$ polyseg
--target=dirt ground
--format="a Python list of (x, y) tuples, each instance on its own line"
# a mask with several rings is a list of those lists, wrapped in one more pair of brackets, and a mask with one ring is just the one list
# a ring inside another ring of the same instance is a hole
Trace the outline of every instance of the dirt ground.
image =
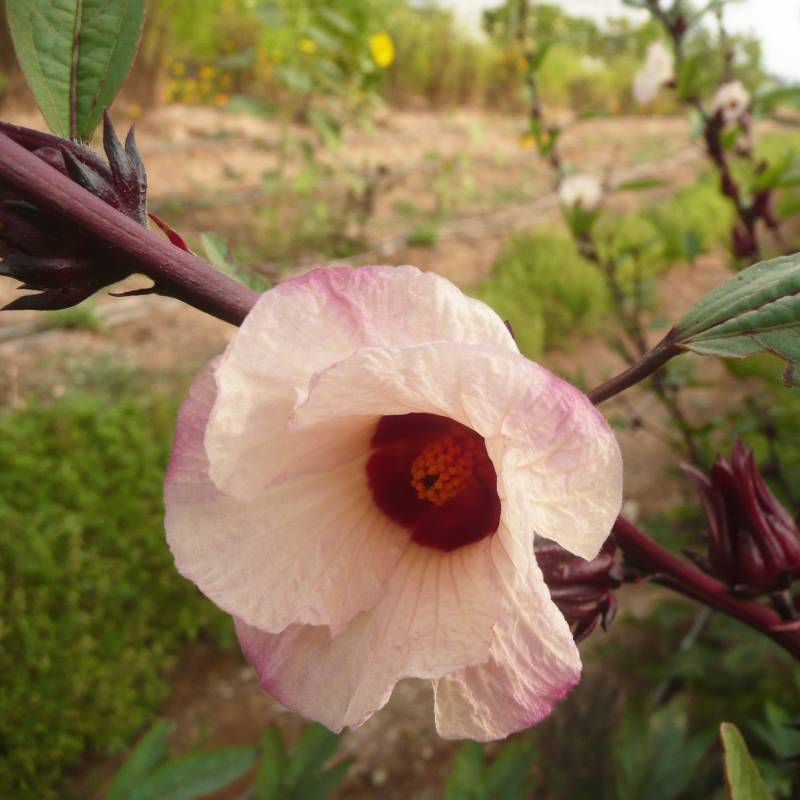
[[(386, 258), (389, 263), (410, 263), (436, 271), (465, 286), (487, 275), (508, 231), (543, 221), (558, 224), (547, 168), (517, 143), (521, 120), (471, 111), (443, 114), (411, 112), (384, 114), (372, 130), (354, 130), (340, 152), (323, 156), (357, 166), (381, 164), (397, 176), (378, 199), (368, 238), (373, 246), (397, 230), (392, 211), (403, 199), (426, 203), (426, 156), (434, 143), (440, 158), (469, 156), (472, 180), (483, 191), (473, 192), (434, 247), (401, 247)], [(188, 373), (223, 349), (232, 332), (229, 326), (170, 300), (146, 298), (117, 299), (103, 297), (96, 304), (108, 322), (99, 333), (77, 330), (35, 331), (36, 316), (22, 312), (0, 316), (0, 407), (20, 407), (31, 393), (64, 394), (78, 366), (88, 358), (111, 358), (157, 371)], [(137, 123), (140, 146), (150, 177), (150, 198), (168, 220), (171, 203), (258, 191), (260, 173), (275, 168), (277, 126), (253, 117), (200, 108), (169, 107), (150, 113)], [(455, 746), (435, 736), (431, 692), (426, 683), (407, 681), (398, 686), (387, 708), (344, 738), (341, 754), (354, 760), (339, 798), (438, 799)], [(253, 743), (268, 722), (277, 719), (291, 736), (299, 730), (299, 720), (257, 689), (256, 676), (240, 655), (198, 647), (187, 653), (173, 677), (174, 693), (162, 712), (176, 721), (175, 746), (180, 749), (201, 741), (206, 746)], [(684, 119), (597, 119), (579, 123), (564, 137), (565, 156), (613, 175), (642, 165), (669, 182), (667, 187), (616, 199), (621, 205), (638, 203), (693, 181), (701, 165), (701, 155), (690, 140)], [(625, 459), (626, 504), (632, 516), (666, 509), (685, 499), (689, 487), (665, 474), (675, 459), (662, 439), (648, 431), (622, 431), (619, 436)], [(723, 254), (702, 257), (694, 266), (678, 266), (660, 278), (666, 318), (674, 317), (728, 274)], [(577, 342), (571, 351), (548, 353), (545, 365), (567, 377), (581, 371), (594, 385), (620, 369), (621, 363), (601, 338)], [(182, 217), (189, 238), (247, 205), (239, 200), (220, 207), (194, 209)], [(116, 763), (92, 764), (77, 772), (72, 786), (76, 797), (84, 797)], [(648, 413), (650, 397), (637, 391), (603, 408), (610, 414)], [(724, 402), (724, 391), (693, 391), (689, 403), (703, 408)], [(0, 304), (15, 296), (10, 280), (0, 282)], [(12, 121), (35, 126), (40, 123), (31, 115), (20, 115)], [(237, 798), (241, 790), (214, 797)]]

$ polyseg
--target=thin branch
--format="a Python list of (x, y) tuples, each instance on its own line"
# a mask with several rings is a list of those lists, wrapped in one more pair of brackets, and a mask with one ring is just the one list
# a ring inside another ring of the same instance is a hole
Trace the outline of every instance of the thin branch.
[(670, 340), (670, 333), (665, 339), (649, 352), (636, 364), (587, 393), (589, 398), (596, 406), (601, 403), (648, 378), (670, 360), (684, 351)]

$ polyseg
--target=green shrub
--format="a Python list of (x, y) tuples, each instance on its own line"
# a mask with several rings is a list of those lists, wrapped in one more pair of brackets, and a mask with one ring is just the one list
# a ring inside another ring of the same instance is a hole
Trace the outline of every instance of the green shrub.
[(727, 243), (734, 218), (734, 210), (730, 202), (721, 195), (713, 177), (709, 176), (695, 184), (680, 190), (670, 199), (645, 212), (661, 235), (664, 258), (669, 262), (687, 260), (687, 237), (695, 237), (699, 251), (705, 251), (715, 245)]
[(152, 714), (169, 687), (164, 677), (183, 642), (209, 627), (221, 632), (229, 623), (192, 586), (177, 575), (163, 535), (162, 483), (174, 424), (176, 400), (131, 386), (118, 397), (86, 394), (67, 396), (50, 405), (36, 405), (0, 416), (0, 604), (0, 686), (0, 797), (50, 798), (61, 773), (86, 750), (119, 749)]
[(591, 331), (597, 328), (607, 309), (607, 294), (603, 278), (595, 267), (580, 256), (573, 242), (565, 235), (540, 230), (511, 236), (495, 263), (490, 278), (478, 286), (474, 293), (511, 323), (520, 349), (531, 357), (539, 356), (544, 349), (565, 344), (574, 333)]

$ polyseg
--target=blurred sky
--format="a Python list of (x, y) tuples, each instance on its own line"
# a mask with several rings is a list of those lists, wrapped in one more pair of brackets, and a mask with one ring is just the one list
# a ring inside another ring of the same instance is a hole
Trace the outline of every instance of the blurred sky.
[[(774, 74), (786, 79), (800, 80), (800, 0), (743, 0), (728, 7), (726, 15), (730, 29), (752, 33), (762, 40), (767, 68)], [(600, 19), (611, 14), (636, 13), (622, 4), (621, 0), (546, 0), (573, 12)], [(473, 30), (478, 28), (481, 9), (499, 5), (499, 0), (439, 0), (440, 4), (454, 9)]]

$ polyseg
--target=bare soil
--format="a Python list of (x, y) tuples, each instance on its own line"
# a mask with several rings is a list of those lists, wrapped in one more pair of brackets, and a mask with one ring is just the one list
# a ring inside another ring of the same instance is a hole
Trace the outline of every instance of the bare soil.
[[(423, 206), (431, 201), (425, 170), (426, 155), (435, 148), (439, 158), (469, 158), (469, 173), (479, 191), (471, 192), (459, 210), (459, 218), (507, 211), (515, 227), (545, 221), (559, 225), (556, 204), (541, 201), (551, 191), (548, 170), (529, 150), (520, 150), (517, 141), (522, 125), (519, 119), (470, 111), (441, 114), (418, 112), (386, 113), (371, 130), (352, 130), (341, 151), (321, 155), (332, 163), (359, 166), (381, 164), (397, 176), (378, 202), (369, 230), (370, 241), (378, 241), (397, 227), (393, 210), (401, 200)], [(231, 327), (168, 299), (116, 299), (103, 297), (96, 302), (101, 312), (129, 309), (128, 319), (109, 323), (101, 332), (61, 330), (3, 339), (38, 318), (26, 313), (0, 315), (0, 407), (21, 407), (32, 394), (64, 394), (80, 364), (99, 357), (140, 365), (156, 376), (158, 372), (188, 374), (223, 349), (232, 332)], [(168, 107), (147, 114), (137, 125), (140, 147), (149, 170), (152, 202), (164, 202), (259, 190), (261, 173), (275, 168), (278, 130), (274, 122), (202, 108)], [(431, 690), (425, 682), (405, 681), (397, 688), (387, 708), (344, 738), (341, 755), (354, 760), (339, 798), (438, 799), (455, 745), (438, 739), (433, 726)], [(256, 676), (240, 655), (199, 646), (188, 652), (173, 676), (173, 695), (162, 711), (176, 721), (175, 746), (180, 750), (201, 742), (207, 746), (253, 743), (268, 722), (276, 719), (292, 738), (302, 723), (257, 688)], [(576, 124), (563, 140), (567, 158), (610, 174), (632, 165), (653, 162), (669, 186), (618, 200), (621, 204), (639, 203), (694, 180), (702, 162), (682, 119), (598, 119)], [(661, 437), (663, 423), (655, 412), (655, 430), (622, 431), (619, 436), (626, 463), (626, 502), (632, 515), (667, 509), (687, 498), (687, 485), (667, 473), (676, 458)], [(466, 286), (487, 275), (508, 231), (477, 225), (440, 239), (433, 247), (402, 248), (388, 258), (391, 263), (414, 263)], [(673, 317), (729, 274), (722, 253), (701, 258), (694, 266), (678, 266), (660, 279), (666, 318)], [(548, 353), (543, 362), (568, 378), (580, 372), (594, 385), (622, 368), (618, 358), (600, 337), (577, 342), (569, 352)], [(244, 204), (195, 210), (181, 218), (188, 237), (252, 210)], [(113, 760), (78, 771), (73, 784), (74, 797), (84, 797), (118, 763)], [(607, 405), (608, 414), (649, 413), (652, 400), (645, 392), (633, 392)], [(702, 408), (736, 401), (718, 388), (691, 392), (689, 401)], [(14, 296), (15, 290), (8, 280), (0, 284), (0, 303)], [(19, 115), (16, 122), (38, 126), (35, 117)], [(723, 381), (722, 370), (710, 367), (713, 382)], [(214, 797), (237, 798), (239, 790)]]

